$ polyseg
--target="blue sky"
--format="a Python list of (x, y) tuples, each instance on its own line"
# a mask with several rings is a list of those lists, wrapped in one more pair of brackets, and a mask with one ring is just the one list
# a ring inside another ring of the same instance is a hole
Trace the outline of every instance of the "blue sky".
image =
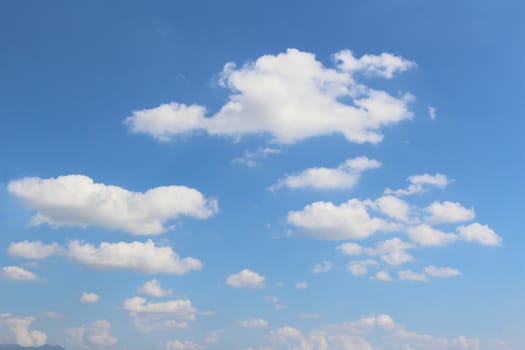
[(261, 2), (227, 1), (82, 2), (4, 1), (0, 6), (0, 224), (0, 342), (24, 345), (59, 344), (69, 349), (441, 349), (524, 349), (525, 267), (522, 213), (525, 193), (524, 116), (525, 7), (522, 1), (395, 1)]

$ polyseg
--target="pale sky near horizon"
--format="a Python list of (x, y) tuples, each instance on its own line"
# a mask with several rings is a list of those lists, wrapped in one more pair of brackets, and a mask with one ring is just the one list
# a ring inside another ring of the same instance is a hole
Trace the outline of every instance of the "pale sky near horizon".
[(524, 179), (525, 3), (521, 1), (272, 1), (4, 1), (0, 2), (0, 330), (0, 344), (14, 343), (24, 346), (58, 344), (70, 350), (92, 349), (129, 350), (150, 349), (329, 350), (519, 350), (525, 348), (525, 296)]

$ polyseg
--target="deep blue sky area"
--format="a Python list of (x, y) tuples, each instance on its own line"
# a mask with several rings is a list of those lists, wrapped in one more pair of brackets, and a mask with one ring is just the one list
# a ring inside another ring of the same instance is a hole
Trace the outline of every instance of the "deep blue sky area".
[[(372, 0), (368, 1), (0, 1), (0, 342), (32, 346), (58, 343), (69, 350), (84, 349), (313, 349), (422, 349), (519, 350), (524, 348), (525, 276), (524, 239), (525, 157), (525, 1), (469, 1)], [(358, 140), (364, 135), (380, 135), (379, 139)]]

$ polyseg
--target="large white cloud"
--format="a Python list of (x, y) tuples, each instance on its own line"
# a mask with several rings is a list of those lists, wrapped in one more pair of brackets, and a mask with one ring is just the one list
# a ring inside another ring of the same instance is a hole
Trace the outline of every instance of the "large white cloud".
[(265, 277), (256, 272), (252, 271), (248, 269), (244, 269), (238, 273), (230, 275), (226, 280), (226, 284), (232, 287), (237, 288), (264, 288)]
[(8, 185), (9, 192), (20, 198), (28, 206), (38, 211), (32, 220), (33, 225), (46, 223), (55, 226), (80, 226), (97, 225), (108, 229), (125, 231), (133, 234), (144, 235), (160, 234), (169, 229), (165, 223), (182, 215), (203, 219), (210, 217), (218, 210), (217, 201), (206, 197), (195, 189), (183, 186), (165, 186), (153, 188), (145, 192), (133, 192), (117, 186), (95, 183), (91, 178), (81, 175), (68, 175), (55, 178), (43, 179), (35, 177), (11, 181)]
[(133, 241), (135, 242), (119, 242), (115, 243), (103, 242), (97, 247), (93, 245), (79, 241), (72, 241), (68, 244), (67, 251), (68, 257), (76, 262), (100, 269), (119, 269), (152, 274), (156, 273), (185, 274), (193, 270), (198, 270), (202, 268), (202, 264), (199, 260), (189, 257), (181, 259), (170, 247), (156, 245), (153, 241), (149, 240), (145, 242)]
[(18, 266), (7, 266), (0, 268), (0, 278), (17, 281), (24, 281), (28, 282), (33, 281), (38, 281), (40, 278), (34, 273), (23, 268)]
[(30, 316), (28, 317), (18, 317), (14, 315), (7, 313), (0, 313), (0, 324), (6, 324), (15, 337), (16, 344), (25, 347), (36, 347), (41, 346), (45, 344), (47, 340), (47, 334), (43, 332), (35, 330), (28, 329), (35, 320), (35, 318)]
[(61, 252), (61, 247), (57, 243), (45, 244), (40, 241), (26, 241), (11, 243), (8, 249), (8, 254), (12, 256), (21, 257), (28, 259), (43, 259)]
[(390, 79), (395, 72), (401, 72), (413, 66), (411, 62), (392, 54), (366, 55), (358, 59), (349, 51), (342, 51), (334, 55), (335, 68), (326, 68), (313, 54), (289, 48), (285, 53), (264, 56), (239, 68), (228, 62), (224, 67), (220, 81), (221, 86), (231, 91), (228, 101), (214, 115), (206, 116), (206, 107), (198, 105), (187, 105), (174, 102), (161, 105), (155, 108), (135, 111), (124, 121), (131, 132), (148, 134), (162, 141), (167, 141), (180, 134), (196, 131), (204, 131), (211, 135), (225, 135), (235, 137), (247, 134), (268, 134), (274, 142), (289, 143), (312, 137), (337, 133), (342, 134), (350, 141), (360, 143), (369, 142), (376, 143), (382, 140), (381, 128), (413, 117), (407, 106), (413, 98), (409, 93), (396, 98), (384, 91), (376, 90), (356, 82), (353, 76), (357, 71), (366, 72)]
[(76, 348), (86, 348), (84, 349), (100, 348), (105, 349), (114, 345), (118, 342), (118, 338), (110, 334), (110, 330), (112, 326), (111, 323), (106, 320), (98, 320), (89, 324), (80, 326), (75, 328), (69, 328), (65, 330), (67, 341), (70, 345)]
[(335, 189), (345, 189), (352, 188), (357, 182), (364, 171), (380, 167), (381, 163), (376, 160), (370, 159), (366, 157), (356, 157), (358, 158), (348, 159), (336, 168), (315, 167), (306, 169), (294, 175), (289, 175), (280, 180), (268, 189), (275, 190), (282, 187), (295, 188)]
[(392, 231), (400, 226), (388, 222), (378, 217), (371, 217), (367, 209), (367, 203), (356, 199), (352, 199), (337, 206), (331, 202), (315, 202), (305, 206), (303, 210), (299, 211), (292, 211), (288, 213), (287, 222), (301, 229), (300, 233), (309, 236), (321, 239), (333, 240), (356, 239), (364, 239), (379, 231)]

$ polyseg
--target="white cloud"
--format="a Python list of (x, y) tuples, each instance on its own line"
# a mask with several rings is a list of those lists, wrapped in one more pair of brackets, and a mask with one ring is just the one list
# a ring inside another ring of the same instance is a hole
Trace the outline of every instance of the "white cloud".
[(482, 225), (478, 223), (474, 223), (467, 226), (460, 226), (457, 230), (459, 233), (460, 238), (468, 242), (476, 242), (482, 244), (482, 245), (497, 246), (501, 245), (502, 239), (499, 235), (494, 232), (488, 225)]
[(21, 267), (15, 266), (5, 266), (0, 269), (0, 278), (2, 278), (17, 281), (38, 281), (40, 278), (35, 274)]
[(268, 326), (268, 322), (267, 321), (263, 319), (257, 318), (258, 319), (244, 320), (238, 322), (241, 327), (248, 328), (263, 328)]
[(315, 264), (312, 270), (313, 273), (317, 274), (321, 273), (325, 273), (329, 271), (333, 268), (333, 264), (329, 261), (326, 260), (319, 263)]
[(370, 216), (367, 210), (367, 203), (355, 199), (352, 199), (339, 205), (335, 205), (331, 202), (315, 202), (305, 206), (303, 210), (299, 211), (292, 211), (288, 213), (287, 222), (300, 228), (302, 234), (320, 239), (334, 240), (355, 239), (361, 239), (366, 238), (379, 231), (391, 231), (399, 226), (389, 223), (382, 219)]
[(153, 188), (145, 192), (132, 192), (121, 187), (94, 182), (91, 178), (81, 175), (68, 175), (50, 179), (32, 178), (27, 178), (11, 181), (8, 185), (9, 192), (22, 199), (27, 206), (35, 209), (38, 213), (32, 218), (32, 223), (36, 225), (45, 223), (55, 227), (64, 226), (83, 226), (96, 225), (112, 230), (120, 230), (139, 235), (150, 235), (163, 233), (170, 228), (165, 226), (166, 222), (183, 215), (203, 219), (210, 217), (218, 210), (217, 200), (206, 198), (197, 190), (183, 186), (165, 186)]
[(254, 168), (260, 165), (261, 160), (268, 158), (269, 156), (282, 153), (282, 151), (278, 149), (270, 147), (261, 147), (256, 150), (252, 152), (253, 151), (245, 151), (241, 157), (237, 157), (232, 160), (232, 163), (236, 164), (240, 164), (252, 168)]
[(388, 272), (386, 271), (378, 271), (372, 278), (372, 279), (382, 281), (392, 281), (392, 279)]
[(394, 251), (381, 255), (381, 259), (385, 262), (390, 265), (400, 265), (405, 263), (414, 261), (416, 259), (411, 255), (403, 250), (397, 250), (399, 251)]
[(358, 276), (363, 275), (368, 273), (368, 269), (371, 267), (379, 266), (378, 262), (372, 259), (369, 259), (365, 260), (351, 261), (347, 266), (348, 270), (353, 274), (351, 275)]
[(207, 344), (215, 344), (220, 341), (219, 340), (220, 336), (223, 332), (223, 330), (213, 330), (215, 331), (208, 332), (204, 338), (203, 341)]
[(171, 319), (165, 319), (164, 315), (150, 314), (142, 314), (132, 313), (132, 322), (134, 326), (140, 333), (144, 334), (153, 331), (157, 330), (174, 329), (184, 329), (188, 327), (188, 323), (185, 321), (179, 321)]
[(340, 250), (343, 254), (353, 256), (357, 256), (362, 254), (364, 250), (362, 246), (356, 243), (351, 242), (347, 242), (337, 246), (337, 250)]
[(392, 196), (385, 196), (378, 198), (375, 202), (381, 212), (391, 218), (399, 220), (404, 222), (408, 222), (409, 220), (410, 207), (408, 203), (396, 197)]
[(98, 320), (86, 325), (82, 325), (78, 327), (66, 329), (65, 331), (68, 343), (75, 347), (88, 349), (97, 348), (107, 348), (117, 343), (119, 339), (110, 334), (111, 323), (105, 320)]
[(435, 108), (436, 107), (428, 106), (428, 113), (429, 117), (431, 120), (435, 120), (437, 117), (437, 109)]
[(232, 274), (227, 278), (226, 283), (228, 285), (235, 288), (264, 288), (265, 277), (259, 274), (248, 269), (243, 269), (242, 271), (236, 274)]
[(139, 297), (133, 297), (125, 300), (122, 306), (123, 309), (130, 312), (139, 314), (143, 313), (162, 314), (169, 314), (179, 320), (195, 320), (197, 311), (192, 305), (191, 301), (187, 299), (172, 300), (164, 302), (147, 302), (146, 299)]
[(186, 341), (174, 340), (175, 341), (170, 341), (166, 343), (166, 350), (193, 350), (204, 349), (200, 345), (194, 342), (190, 341)]
[(6, 324), (15, 337), (16, 344), (25, 347), (37, 347), (41, 346), (45, 344), (47, 340), (47, 334), (43, 332), (29, 329), (31, 325), (36, 319), (33, 317), (18, 317), (11, 314), (5, 313), (0, 313), (0, 324)]
[(232, 92), (228, 101), (216, 114), (206, 117), (206, 110), (203, 106), (174, 103), (164, 104), (155, 108), (135, 111), (124, 121), (131, 132), (149, 134), (161, 141), (167, 141), (180, 134), (202, 130), (211, 135), (222, 135), (237, 137), (248, 134), (267, 134), (277, 143), (293, 143), (303, 139), (337, 133), (343, 134), (349, 141), (361, 143), (368, 142), (376, 143), (382, 140), (381, 128), (413, 117), (407, 106), (413, 98), (409, 93), (398, 98), (355, 82), (351, 73), (362, 71), (391, 79), (393, 74), (410, 68), (412, 64), (402, 58), (388, 54), (376, 56), (366, 55), (357, 60), (359, 66), (348, 64), (353, 57), (349, 51), (343, 51), (335, 55), (336, 69), (326, 67), (312, 54), (289, 48), (284, 54), (262, 56), (255, 61), (238, 68), (232, 63), (225, 64), (219, 84)]
[(139, 293), (154, 297), (160, 297), (169, 295), (172, 291), (167, 289), (163, 289), (157, 279), (152, 279), (144, 284), (143, 286), (138, 289)]
[(268, 189), (275, 190), (284, 187), (293, 188), (336, 189), (346, 189), (354, 187), (364, 171), (380, 167), (381, 163), (376, 160), (370, 159), (366, 157), (356, 157), (358, 158), (348, 159), (336, 168), (315, 167), (306, 169), (294, 175), (289, 175), (280, 180)]
[(400, 280), (410, 280), (424, 282), (428, 281), (427, 277), (425, 274), (417, 273), (413, 271), (409, 270), (401, 270), (403, 271), (398, 271), (398, 276)]
[(199, 260), (189, 257), (181, 259), (170, 247), (162, 246), (158, 246), (150, 240), (143, 242), (121, 242), (113, 243), (103, 242), (97, 247), (90, 244), (77, 241), (73, 241), (68, 244), (67, 255), (76, 262), (100, 269), (119, 269), (152, 274), (157, 273), (186, 274), (192, 270), (198, 270), (202, 268), (202, 264)]
[(425, 273), (430, 276), (435, 277), (449, 277), (460, 276), (462, 275), (461, 271), (452, 268), (446, 267), (438, 267), (430, 265), (424, 268)]
[(61, 248), (57, 243), (45, 244), (40, 241), (29, 241), (25, 240), (25, 241), (11, 243), (8, 249), (8, 254), (12, 256), (20, 257), (28, 259), (43, 259), (53, 255), (59, 254), (61, 252)]
[(295, 288), (298, 289), (306, 289), (308, 287), (308, 283), (305, 281), (301, 282), (299, 282), (295, 284)]
[(422, 246), (441, 246), (453, 243), (459, 238), (454, 234), (448, 233), (435, 229), (428, 225), (423, 224), (414, 227), (410, 227), (407, 231), (407, 233), (412, 240)]
[(379, 242), (373, 247), (361, 247), (360, 245), (350, 242), (339, 245), (337, 249), (341, 251), (346, 255), (356, 256), (358, 255), (365, 254), (369, 256), (378, 256), (389, 265), (400, 265), (414, 260), (413, 256), (406, 252), (407, 249), (411, 249), (415, 247), (413, 244), (403, 241), (397, 237)]
[(99, 295), (95, 293), (89, 293), (83, 292), (81, 295), (80, 302), (83, 303), (98, 303), (99, 299)]
[(364, 55), (359, 58), (354, 57), (352, 52), (349, 50), (344, 50), (337, 53), (335, 56), (341, 70), (349, 72), (365, 72), (363, 73), (390, 79), (397, 73), (403, 72), (415, 67), (415, 63), (398, 56), (388, 53), (383, 53), (379, 55)]
[(432, 224), (443, 223), (449, 223), (467, 221), (474, 219), (475, 213), (473, 209), (468, 209), (464, 207), (460, 204), (454, 202), (447, 201), (443, 202), (434, 202), (424, 210), (430, 214), (424, 219), (428, 222)]
[(414, 175), (407, 178), (409, 185), (407, 189), (400, 189), (396, 190), (388, 189), (385, 190), (385, 194), (390, 194), (398, 196), (407, 196), (422, 192), (428, 190), (429, 187), (435, 187), (440, 189), (444, 189), (450, 182), (446, 176), (438, 173), (434, 175), (426, 174), (418, 175)]

